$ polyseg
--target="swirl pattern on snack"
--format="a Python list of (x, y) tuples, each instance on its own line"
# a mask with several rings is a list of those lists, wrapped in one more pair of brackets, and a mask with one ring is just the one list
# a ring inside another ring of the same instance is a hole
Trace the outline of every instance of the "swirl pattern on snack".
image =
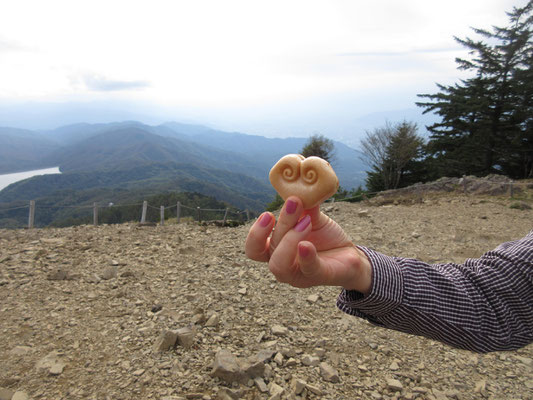
[(326, 161), (318, 157), (313, 156), (306, 158), (299, 154), (290, 154), (283, 157), (274, 165), (269, 174), (269, 178), (272, 185), (284, 200), (293, 194), (302, 200), (305, 209), (309, 209), (320, 204), (334, 194), (337, 190), (339, 186), (339, 181), (331, 165)]

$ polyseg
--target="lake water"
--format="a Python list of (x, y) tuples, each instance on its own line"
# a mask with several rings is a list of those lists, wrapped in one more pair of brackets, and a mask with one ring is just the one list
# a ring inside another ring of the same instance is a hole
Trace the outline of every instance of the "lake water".
[(22, 180), (35, 176), (40, 175), (52, 174), (56, 174), (60, 173), (59, 167), (50, 168), (37, 170), (35, 170), (15, 173), (0, 175), (0, 191), (6, 187), (11, 184), (16, 182)]

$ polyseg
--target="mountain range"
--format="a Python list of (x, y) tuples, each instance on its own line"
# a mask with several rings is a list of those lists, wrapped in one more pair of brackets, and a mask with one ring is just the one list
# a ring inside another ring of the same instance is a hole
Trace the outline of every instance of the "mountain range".
[[(119, 191), (134, 191), (138, 194), (148, 194), (160, 191), (191, 191), (212, 196), (235, 206), (260, 211), (274, 196), (274, 192), (268, 181), (268, 171), (277, 160), (287, 153), (299, 153), (308, 139), (299, 138), (273, 139), (254, 135), (216, 130), (204, 126), (171, 122), (153, 126), (134, 121), (99, 124), (82, 123), (64, 126), (53, 130), (34, 131), (11, 128), (0, 128), (0, 139), (3, 145), (0, 149), (0, 173), (59, 166), (62, 174), (39, 176), (15, 183), (0, 191), (0, 202), (26, 201), (32, 199), (57, 199), (59, 193), (67, 191), (83, 191), (87, 194), (86, 201), (108, 201), (97, 196), (103, 189)], [(343, 189), (351, 189), (364, 183), (366, 166), (361, 159), (361, 153), (339, 142), (335, 142), (335, 154), (332, 164), (336, 171)]]

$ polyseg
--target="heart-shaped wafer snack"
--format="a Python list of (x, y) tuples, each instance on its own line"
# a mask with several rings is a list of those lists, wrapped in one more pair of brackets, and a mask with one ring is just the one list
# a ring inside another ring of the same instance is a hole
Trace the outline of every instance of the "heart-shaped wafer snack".
[(321, 158), (313, 156), (306, 158), (298, 154), (290, 154), (283, 157), (274, 165), (269, 174), (269, 178), (272, 185), (284, 200), (293, 195), (299, 197), (303, 203), (304, 209), (309, 209), (321, 203), (336, 193), (339, 186), (339, 181), (333, 169), (329, 163)]

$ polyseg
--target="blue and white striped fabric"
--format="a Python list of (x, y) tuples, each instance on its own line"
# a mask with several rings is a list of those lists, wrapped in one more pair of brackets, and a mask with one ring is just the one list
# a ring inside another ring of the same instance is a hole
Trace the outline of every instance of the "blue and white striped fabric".
[(437, 340), (455, 347), (481, 352), (517, 349), (533, 342), (533, 229), (527, 236), (519, 240), (505, 243), (477, 259), (467, 259), (464, 264), (429, 264), (413, 259), (386, 256), (367, 248), (361, 247), (370, 260), (373, 270), (372, 291), (367, 297), (356, 291), (343, 290), (337, 301), (338, 308), (349, 314), (364, 318), (377, 325)]

